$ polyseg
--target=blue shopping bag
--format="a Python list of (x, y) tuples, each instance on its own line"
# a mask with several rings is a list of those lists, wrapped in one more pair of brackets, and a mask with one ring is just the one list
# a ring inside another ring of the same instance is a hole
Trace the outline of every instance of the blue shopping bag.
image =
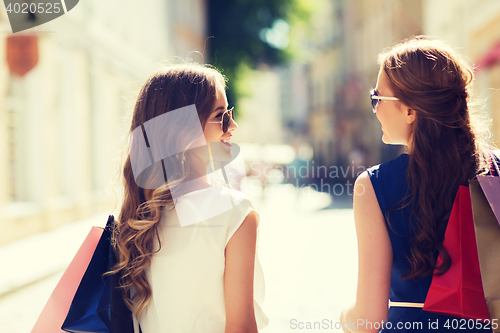
[(131, 311), (126, 306), (122, 297), (121, 291), (118, 287), (119, 276), (115, 275), (108, 275), (103, 277), (103, 274), (111, 269), (115, 263), (115, 257), (111, 241), (114, 219), (113, 215), (110, 215), (105, 228), (95, 250), (91, 260), (79, 285), (70, 307), (69, 311), (61, 328), (67, 332), (78, 333), (134, 333), (133, 322)]

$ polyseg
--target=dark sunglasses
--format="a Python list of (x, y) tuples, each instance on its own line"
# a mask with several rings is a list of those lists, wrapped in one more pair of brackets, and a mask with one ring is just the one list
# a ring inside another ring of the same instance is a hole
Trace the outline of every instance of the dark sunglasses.
[(379, 104), (380, 100), (387, 100), (398, 101), (399, 99), (395, 97), (392, 97), (378, 96), (378, 92), (374, 89), (372, 89), (370, 93), (371, 104), (373, 113), (375, 113), (377, 112), (377, 108)]
[(234, 106), (232, 108), (225, 111), (222, 116), (222, 120), (220, 121), (210, 121), (206, 123), (220, 123), (223, 133), (226, 133), (229, 127), (231, 120), (235, 119), (233, 117)]

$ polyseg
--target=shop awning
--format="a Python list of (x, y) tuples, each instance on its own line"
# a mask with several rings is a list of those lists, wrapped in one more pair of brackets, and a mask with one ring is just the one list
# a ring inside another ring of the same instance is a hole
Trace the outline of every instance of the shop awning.
[(500, 41), (498, 41), (493, 47), (488, 50), (485, 55), (484, 54), (476, 64), (476, 68), (483, 69), (489, 67), (495, 64), (500, 62)]

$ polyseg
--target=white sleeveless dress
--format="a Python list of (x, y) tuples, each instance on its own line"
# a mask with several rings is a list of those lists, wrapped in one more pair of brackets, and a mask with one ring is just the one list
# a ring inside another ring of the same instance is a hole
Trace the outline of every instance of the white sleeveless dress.
[[(152, 297), (139, 322), (143, 333), (223, 333), (225, 328), (224, 274), (225, 264), (225, 248), (228, 242), (247, 216), (253, 210), (258, 211), (256, 205), (242, 192), (221, 187), (210, 187), (185, 194), (175, 200), (175, 209), (163, 212), (158, 230), (161, 243), (161, 250), (152, 256), (151, 266), (146, 271), (148, 282), (152, 290)], [(257, 325), (260, 331), (268, 325), (268, 319), (261, 307), (264, 296), (264, 276), (257, 256), (256, 258), (254, 280), (254, 307)]]

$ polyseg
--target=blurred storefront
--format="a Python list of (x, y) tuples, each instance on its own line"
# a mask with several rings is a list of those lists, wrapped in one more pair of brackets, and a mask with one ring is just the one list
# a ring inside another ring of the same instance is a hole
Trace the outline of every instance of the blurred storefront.
[(362, 166), (366, 167), (388, 160), (401, 152), (401, 147), (384, 145), (381, 140), (382, 133), (379, 124), (371, 110), (368, 93), (375, 86), (378, 71), (377, 56), (382, 50), (407, 37), (422, 33), (422, 0), (332, 0), (322, 2), (321, 8), (313, 19), (313, 24), (317, 37), (312, 44), (315, 55), (309, 66), (309, 77), (308, 138), (314, 148), (314, 160), (317, 165), (335, 166), (347, 168), (361, 161), (353, 161), (352, 156), (363, 156)]
[(0, 35), (0, 53), (4, 58), (0, 65), (0, 182), (0, 245), (33, 234), (101, 212), (119, 209), (122, 182), (118, 179), (121, 151), (127, 140), (127, 118), (133, 106), (134, 94), (147, 76), (162, 63), (176, 56), (184, 58), (193, 50), (203, 52), (206, 36), (205, 0), (173, 1), (157, 0), (141, 3), (106, 1), (81, 1), (67, 14), (43, 25), (15, 34), (7, 33), (11, 30), (5, 10), (0, 11), (0, 29), (4, 34)]

